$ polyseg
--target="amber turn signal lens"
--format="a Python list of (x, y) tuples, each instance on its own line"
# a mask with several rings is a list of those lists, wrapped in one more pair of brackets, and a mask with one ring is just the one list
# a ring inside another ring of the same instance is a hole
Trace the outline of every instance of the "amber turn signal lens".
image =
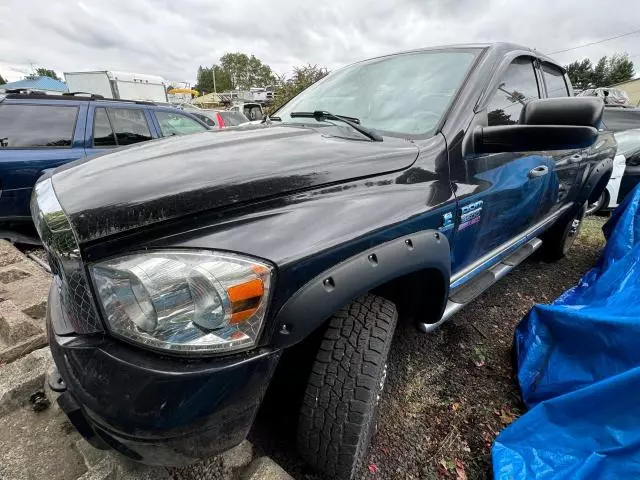
[(264, 285), (262, 279), (254, 279), (247, 282), (237, 285), (232, 286), (227, 288), (227, 293), (232, 305), (232, 314), (229, 324), (235, 324), (240, 323), (253, 315), (256, 311), (259, 305), (261, 299), (264, 293)]

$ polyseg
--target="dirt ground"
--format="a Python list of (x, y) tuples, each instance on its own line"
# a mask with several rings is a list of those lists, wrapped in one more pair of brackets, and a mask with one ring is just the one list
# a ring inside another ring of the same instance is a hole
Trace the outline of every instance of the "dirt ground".
[[(391, 352), (387, 382), (379, 409), (378, 428), (362, 472), (362, 480), (385, 479), (482, 479), (491, 477), (490, 451), (495, 435), (523, 412), (511, 362), (512, 332), (519, 321), (535, 303), (548, 303), (574, 284), (594, 264), (604, 243), (601, 228), (605, 220), (600, 217), (588, 217), (569, 257), (554, 264), (544, 263), (534, 258), (527, 261), (477, 299), (436, 332), (430, 335), (420, 334), (410, 322), (399, 322)], [(296, 412), (281, 400), (266, 402), (252, 434), (256, 443), (297, 479), (316, 480), (321, 479), (308, 469), (295, 453), (294, 439)]]

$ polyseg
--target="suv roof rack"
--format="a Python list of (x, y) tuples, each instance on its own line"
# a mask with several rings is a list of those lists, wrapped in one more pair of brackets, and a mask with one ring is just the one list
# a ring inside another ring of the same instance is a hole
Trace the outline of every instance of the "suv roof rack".
[(64, 96), (69, 96), (84, 95), (88, 95), (90, 100), (100, 99), (104, 99), (104, 96), (96, 94), (94, 94), (86, 92), (77, 91), (75, 92), (65, 92), (61, 94)]
[[(63, 93), (59, 95), (51, 95), (27, 89), (14, 89), (6, 91), (6, 99), (23, 99), (27, 98), (51, 100), (69, 100), (71, 99), (87, 101), (100, 101), (115, 102), (132, 103), (144, 105), (158, 105), (157, 103), (149, 101), (114, 99), (105, 98), (101, 95), (84, 92), (75, 92)], [(81, 96), (83, 95), (90, 95), (88, 96)]]

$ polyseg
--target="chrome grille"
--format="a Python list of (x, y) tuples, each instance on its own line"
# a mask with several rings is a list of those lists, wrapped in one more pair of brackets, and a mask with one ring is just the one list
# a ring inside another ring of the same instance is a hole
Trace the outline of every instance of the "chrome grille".
[(37, 183), (35, 187), (31, 202), (31, 211), (33, 219), (50, 261), (53, 273), (61, 279), (61, 299), (74, 330), (78, 333), (94, 333), (103, 331), (102, 324), (95, 308), (76, 241), (70, 224), (55, 195), (50, 177)]

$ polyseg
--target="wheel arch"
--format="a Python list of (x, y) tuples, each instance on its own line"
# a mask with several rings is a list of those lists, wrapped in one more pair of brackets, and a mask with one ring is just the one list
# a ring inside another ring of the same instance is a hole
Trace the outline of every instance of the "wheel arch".
[(599, 197), (606, 188), (611, 176), (613, 169), (613, 158), (606, 158), (595, 165), (591, 172), (578, 197), (577, 204), (581, 205), (585, 202), (593, 203), (598, 200)]
[[(409, 308), (437, 317), (442, 314), (448, 292), (450, 273), (450, 247), (446, 236), (435, 230), (425, 230), (401, 237), (361, 252), (336, 265), (313, 278), (291, 296), (276, 314), (273, 323), (272, 347), (283, 348), (296, 344), (310, 335), (328, 320), (334, 312), (367, 292), (373, 292), (400, 304), (399, 308), (404, 312)], [(432, 285), (433, 296), (424, 294), (428, 285)]]

